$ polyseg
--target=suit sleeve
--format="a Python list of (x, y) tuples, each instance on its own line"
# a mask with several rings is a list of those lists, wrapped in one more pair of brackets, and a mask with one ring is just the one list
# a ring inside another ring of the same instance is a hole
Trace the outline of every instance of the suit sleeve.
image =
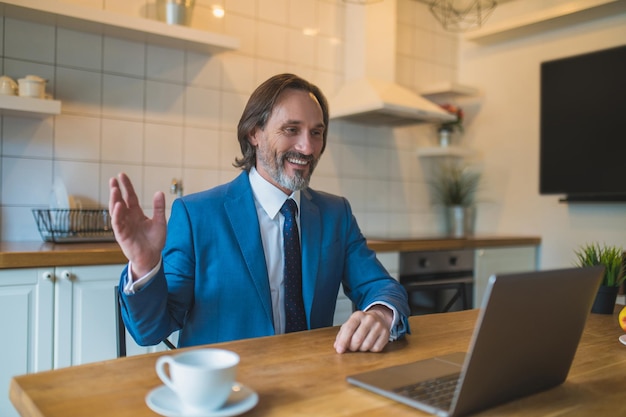
[[(195, 264), (190, 223), (184, 205), (177, 201), (173, 205), (171, 216), (168, 225), (168, 234), (161, 267), (151, 280), (143, 286), (135, 294), (125, 294), (120, 290), (120, 295), (122, 315), (126, 326), (130, 334), (139, 345), (146, 346), (159, 344), (172, 333), (182, 328), (187, 313), (193, 304), (194, 278), (194, 270)], [(128, 265), (123, 271), (120, 282), (120, 289), (123, 289), (128, 277)], [(166, 271), (168, 276), (166, 280)]]
[(410, 331), (408, 323), (408, 317), (410, 313), (407, 294), (403, 286), (391, 276), (377, 258), (375, 252), (368, 247), (366, 240), (362, 234), (348, 202), (344, 198), (346, 221), (346, 259), (343, 283), (345, 293), (355, 304), (358, 310), (363, 310), (373, 303), (389, 304), (395, 308), (399, 315), (399, 320), (392, 332), (393, 338), (400, 338)]

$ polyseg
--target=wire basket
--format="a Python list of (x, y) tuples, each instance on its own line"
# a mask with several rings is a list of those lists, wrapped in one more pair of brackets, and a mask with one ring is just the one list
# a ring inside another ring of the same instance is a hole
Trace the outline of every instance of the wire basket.
[(115, 240), (111, 224), (111, 218), (107, 209), (33, 209), (33, 214), (43, 240), (47, 242), (65, 243), (68, 242), (106, 242)]

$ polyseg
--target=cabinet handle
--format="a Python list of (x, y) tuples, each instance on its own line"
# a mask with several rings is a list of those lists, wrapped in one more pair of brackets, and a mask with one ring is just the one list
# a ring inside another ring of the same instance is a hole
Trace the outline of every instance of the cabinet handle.
[(48, 271), (46, 271), (42, 274), (42, 278), (46, 281), (48, 281), (52, 282), (54, 279), (52, 272)]
[(69, 270), (63, 270), (60, 275), (62, 280), (71, 281), (72, 277), (72, 276)]

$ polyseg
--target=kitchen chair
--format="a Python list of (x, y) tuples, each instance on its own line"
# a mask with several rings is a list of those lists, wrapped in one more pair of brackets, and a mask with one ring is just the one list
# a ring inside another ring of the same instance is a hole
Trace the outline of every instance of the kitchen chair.
[[(126, 329), (123, 320), (121, 310), (120, 301), (119, 290), (118, 286), (115, 286), (115, 299), (116, 321), (116, 331), (117, 357), (119, 358), (127, 356), (126, 347)], [(172, 350), (177, 349), (167, 338), (162, 341), (168, 348)]]

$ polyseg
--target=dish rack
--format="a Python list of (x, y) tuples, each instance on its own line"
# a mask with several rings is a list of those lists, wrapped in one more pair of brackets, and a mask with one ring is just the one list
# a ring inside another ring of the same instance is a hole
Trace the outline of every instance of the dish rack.
[(115, 240), (111, 224), (111, 218), (107, 209), (33, 209), (32, 211), (40, 233), (44, 241), (49, 242), (63, 243), (70, 242), (106, 242)]

